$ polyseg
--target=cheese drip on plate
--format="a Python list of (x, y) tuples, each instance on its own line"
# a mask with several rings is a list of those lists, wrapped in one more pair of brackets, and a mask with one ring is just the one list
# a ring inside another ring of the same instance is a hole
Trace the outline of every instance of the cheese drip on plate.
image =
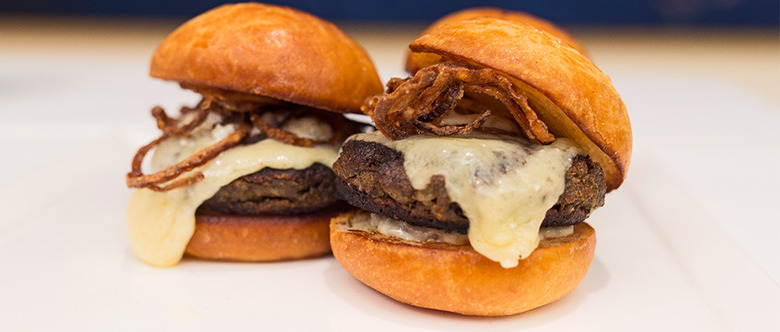
[[(223, 186), (242, 176), (256, 172), (266, 167), (281, 169), (305, 169), (318, 162), (329, 167), (334, 163), (338, 156), (338, 147), (326, 145), (302, 147), (287, 144), (271, 139), (264, 139), (253, 144), (235, 147), (223, 152), (207, 163), (193, 171), (201, 171), (206, 178), (195, 184), (163, 192), (158, 192), (147, 189), (138, 189), (133, 193), (127, 210), (128, 230), (132, 250), (144, 262), (152, 266), (165, 267), (176, 265), (181, 259), (195, 228), (195, 211), (203, 202), (211, 197)], [(169, 138), (157, 147), (151, 163), (155, 171), (172, 164), (196, 151), (217, 141), (232, 132), (233, 128), (218, 125), (211, 130), (202, 132), (190, 138)]]
[(427, 187), (433, 175), (444, 175), (445, 186), (451, 199), (459, 204), (469, 222), (468, 240), (476, 251), (506, 268), (517, 266), (518, 260), (528, 256), (538, 245), (540, 228), (547, 211), (556, 203), (565, 186), (565, 173), (577, 152), (573, 143), (566, 139), (558, 139), (550, 145), (537, 145), (524, 140), (502, 136), (477, 133), (466, 135), (444, 137), (420, 135), (396, 141), (390, 141), (378, 132), (354, 135), (350, 138), (382, 144), (403, 153), (405, 171), (414, 189), (421, 190)]

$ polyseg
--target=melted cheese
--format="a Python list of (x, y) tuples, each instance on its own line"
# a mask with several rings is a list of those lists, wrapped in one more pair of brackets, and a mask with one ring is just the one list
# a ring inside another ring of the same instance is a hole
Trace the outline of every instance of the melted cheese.
[[(250, 145), (235, 147), (224, 152), (204, 165), (194, 170), (202, 172), (205, 178), (196, 184), (163, 192), (157, 192), (147, 189), (136, 190), (132, 196), (127, 210), (128, 230), (131, 247), (139, 258), (150, 265), (163, 267), (172, 266), (179, 262), (195, 229), (195, 211), (202, 202), (211, 197), (223, 186), (242, 176), (256, 172), (265, 167), (304, 169), (318, 162), (330, 167), (338, 157), (338, 147), (331, 146), (298, 147), (270, 139), (266, 139)], [(157, 148), (152, 159), (152, 168), (161, 169), (220, 139), (232, 131), (224, 128), (212, 128), (216, 130), (203, 131), (189, 139), (168, 139)]]
[(559, 139), (548, 145), (535, 145), (523, 140), (494, 135), (476, 134), (461, 136), (436, 137), (424, 135), (414, 136), (399, 141), (390, 141), (379, 132), (355, 135), (351, 139), (378, 142), (404, 154), (404, 167), (414, 189), (421, 190), (428, 186), (431, 176), (442, 174), (445, 178), (445, 186), (451, 199), (459, 204), (470, 223), (468, 234), (469, 242), (476, 251), (507, 268), (517, 266), (518, 260), (528, 256), (538, 245), (540, 227), (546, 213), (555, 203), (564, 190), (565, 173), (577, 151), (572, 142), (565, 139)]

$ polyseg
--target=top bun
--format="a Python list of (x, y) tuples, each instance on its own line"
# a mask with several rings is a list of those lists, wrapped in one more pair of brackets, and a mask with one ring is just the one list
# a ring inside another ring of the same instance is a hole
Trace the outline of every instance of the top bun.
[(419, 64), (421, 68), (445, 61), (461, 61), (477, 67), (485, 67), (493, 69), (510, 79), (516, 88), (525, 92), (533, 109), (556, 137), (570, 138), (605, 170), (608, 191), (617, 188), (623, 181), (629, 166), (632, 148), (632, 134), (626, 108), (609, 77), (600, 71), (590, 60), (574, 49), (561, 43), (559, 39), (532, 26), (493, 18), (478, 18), (450, 22), (430, 31), (411, 43), (410, 48), (413, 52), (426, 54)]
[[(508, 10), (490, 7), (478, 7), (463, 10), (452, 13), (441, 18), (432, 24), (422, 33), (423, 35), (442, 26), (455, 21), (473, 19), (483, 17), (489, 17), (501, 19), (522, 24), (527, 24), (550, 34), (559, 39), (563, 43), (573, 48), (582, 54), (588, 56), (586, 49), (575, 39), (565, 31), (551, 22), (524, 12)], [(418, 63), (425, 62), (423, 54), (409, 52), (407, 56), (405, 69), (412, 74), (421, 68)]]
[(363, 49), (334, 25), (315, 16), (290, 8), (254, 3), (221, 6), (206, 12), (186, 22), (169, 35), (159, 46), (153, 56), (150, 68), (150, 76), (178, 82), (187, 87), (225, 90), (269, 97), (307, 106), (339, 112), (358, 112), (365, 98), (382, 92), (383, 88), (373, 63)]

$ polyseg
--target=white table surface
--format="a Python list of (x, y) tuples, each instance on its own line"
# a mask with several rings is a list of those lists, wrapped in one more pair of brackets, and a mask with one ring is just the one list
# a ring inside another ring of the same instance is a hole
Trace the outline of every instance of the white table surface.
[[(780, 193), (780, 52), (776, 31), (693, 31), (682, 36), (665, 31), (589, 29), (578, 34), (600, 67), (611, 76), (629, 109), (635, 137), (634, 156), (627, 180), (589, 220), (599, 234), (595, 260), (582, 285), (562, 300), (524, 314), (506, 318), (474, 318), (414, 308), (397, 303), (365, 287), (340, 268), (332, 257), (296, 262), (265, 264), (222, 263), (185, 260), (176, 268), (158, 269), (141, 264), (130, 251), (124, 226), (124, 211), (130, 192), (123, 184), (134, 149), (157, 135), (149, 110), (159, 104), (170, 110), (196, 102), (196, 95), (147, 77), (148, 58), (156, 44), (172, 26), (167, 23), (140, 25), (136, 22), (5, 20), (0, 46), (0, 206), (0, 330), (209, 330), (213, 329), (328, 330), (561, 330), (565, 328), (580, 330), (780, 330)], [(404, 45), (416, 34), (416, 26), (374, 25), (367, 27), (345, 26), (373, 55), (384, 81), (400, 74)]]

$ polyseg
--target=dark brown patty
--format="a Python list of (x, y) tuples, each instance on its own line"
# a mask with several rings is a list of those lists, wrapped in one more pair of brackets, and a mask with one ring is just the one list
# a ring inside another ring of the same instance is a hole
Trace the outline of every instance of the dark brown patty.
[(565, 189), (554, 206), (548, 210), (541, 226), (560, 226), (573, 225), (584, 221), (590, 214), (596, 208), (604, 205), (604, 199), (606, 191), (606, 184), (604, 172), (600, 165), (590, 160), (589, 156), (577, 155), (573, 160), (571, 165), (565, 175)]
[(219, 213), (244, 215), (267, 214), (280, 214), (285, 215), (305, 213), (315, 211), (331, 205), (337, 201), (334, 195), (335, 187), (334, 183), (335, 175), (331, 169), (320, 163), (316, 163), (310, 167), (302, 170), (265, 168), (255, 173), (244, 176), (223, 187), (211, 198), (205, 201), (199, 208), (200, 213)]
[[(332, 168), (336, 174), (336, 196), (352, 204), (371, 212), (384, 215), (416, 225), (457, 231), (463, 234), (467, 232), (469, 223), (458, 204), (450, 199), (444, 186), (445, 180), (443, 176), (433, 176), (427, 188), (418, 191), (412, 187), (403, 167), (404, 159), (401, 153), (378, 143), (353, 140), (347, 142), (342, 148), (341, 155)], [(606, 188), (603, 170), (586, 156), (577, 155), (565, 176), (566, 183), (564, 192), (555, 205), (547, 213), (542, 226), (556, 226), (571, 225), (584, 221), (594, 208), (603, 205)]]

